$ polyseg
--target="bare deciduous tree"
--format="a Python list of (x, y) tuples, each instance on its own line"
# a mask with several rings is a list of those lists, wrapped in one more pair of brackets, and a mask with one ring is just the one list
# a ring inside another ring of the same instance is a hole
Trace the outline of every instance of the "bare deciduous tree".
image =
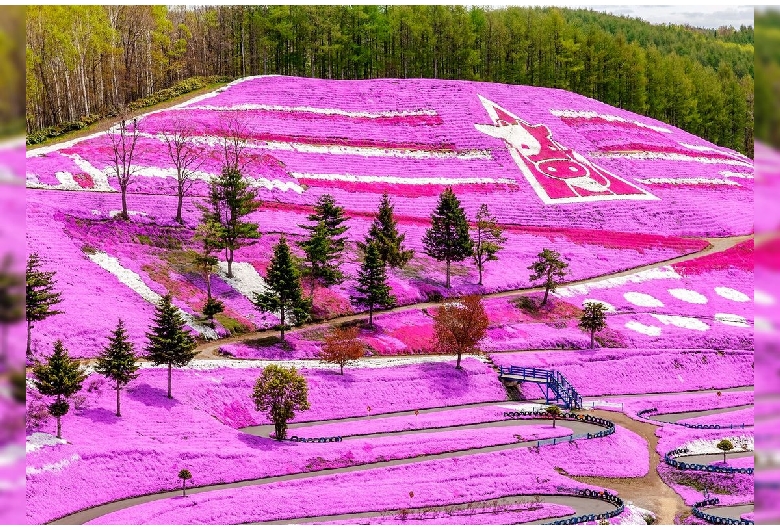
[(168, 156), (176, 169), (177, 189), (177, 210), (175, 219), (178, 223), (183, 224), (182, 214), (183, 198), (192, 186), (194, 175), (204, 162), (203, 149), (197, 146), (193, 140), (194, 130), (191, 126), (178, 119), (174, 124), (171, 131), (162, 133)]
[(137, 118), (133, 118), (131, 129), (125, 110), (120, 115), (120, 121), (108, 131), (107, 136), (111, 145), (112, 159), (111, 157), (112, 168), (118, 180), (121, 194), (122, 210), (120, 217), (124, 219), (129, 219), (126, 196), (129, 185), (132, 181), (135, 169), (132, 165), (136, 150), (139, 134), (137, 126)]
[(236, 116), (225, 119), (222, 125), (222, 142), (223, 160), (224, 168), (229, 168), (242, 172), (246, 162), (244, 154), (248, 146), (249, 132), (245, 123)]

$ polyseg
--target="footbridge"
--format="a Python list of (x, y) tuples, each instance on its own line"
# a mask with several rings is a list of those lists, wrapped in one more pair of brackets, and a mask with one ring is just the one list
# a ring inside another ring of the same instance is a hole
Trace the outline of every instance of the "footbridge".
[(537, 383), (544, 395), (546, 403), (556, 402), (562, 404), (565, 408), (574, 409), (582, 408), (582, 398), (575, 389), (561, 373), (555, 370), (550, 370), (512, 366), (507, 367), (499, 366), (499, 378), (503, 381), (508, 381)]

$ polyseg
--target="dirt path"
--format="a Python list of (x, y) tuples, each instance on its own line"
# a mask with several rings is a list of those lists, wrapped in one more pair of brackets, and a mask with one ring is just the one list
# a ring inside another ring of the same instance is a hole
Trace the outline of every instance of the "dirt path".
[[(602, 417), (637, 433), (648, 441), (650, 454), (650, 472), (642, 478), (615, 479), (596, 477), (570, 476), (584, 484), (609, 488), (617, 491), (621, 498), (632, 501), (637, 505), (654, 511), (659, 517), (658, 524), (670, 524), (675, 514), (683, 512), (686, 508), (681, 498), (662, 482), (655, 469), (660, 461), (656, 452), (657, 440), (655, 434), (656, 426), (631, 419), (619, 413), (598, 410), (589, 412), (592, 415)], [(512, 448), (534, 446), (537, 441), (525, 441), (429, 455), (425, 455), (310, 472), (303, 472), (280, 476), (240, 481), (232, 483), (207, 485), (188, 489), (192, 494), (212, 491), (288, 481), (328, 475), (343, 474), (358, 471), (486, 453)], [(115, 501), (83, 510), (52, 521), (48, 524), (83, 524), (103, 515), (156, 500), (174, 497), (179, 494), (179, 490), (173, 490)], [(370, 417), (356, 417), (306, 422), (292, 424), (290, 429), (360, 420), (380, 419), (414, 414), (414, 411), (402, 411), (375, 415)], [(429, 431), (455, 430), (485, 426), (510, 426), (514, 424), (536, 424), (549, 425), (549, 420), (529, 420), (486, 422), (482, 425), (459, 426), (442, 429), (425, 429)], [(571, 429), (577, 434), (602, 430), (598, 426), (560, 419), (557, 423)], [(476, 404), (460, 405), (419, 410), (421, 414), (440, 411), (491, 406), (507, 402), (486, 402)], [(244, 432), (266, 436), (269, 426), (245, 427)]]
[[(705, 249), (682, 256), (613, 273), (561, 284), (561, 287), (575, 286), (598, 281), (622, 277), (662, 266), (667, 266), (724, 251), (753, 237), (754, 236), (735, 236), (723, 238), (704, 238), (710, 245)], [(197, 359), (221, 359), (225, 358), (216, 353), (220, 346), (276, 336), (280, 333), (274, 330), (268, 330), (220, 339), (199, 345)], [(339, 317), (322, 322), (304, 325), (294, 328), (297, 332), (329, 325), (338, 325), (366, 318), (368, 312), (362, 312), (352, 315)], [(391, 309), (374, 311), (375, 315), (393, 314), (411, 310), (429, 309), (441, 306), (443, 302), (425, 302), (395, 307)], [(491, 299), (521, 296), (519, 295), (543, 292), (543, 288), (531, 287), (487, 294), (482, 298)]]
[(673, 525), (675, 515), (690, 511), (680, 496), (670, 487), (662, 481), (657, 471), (657, 467), (660, 462), (660, 457), (657, 452), (658, 439), (655, 434), (657, 426), (632, 419), (620, 413), (599, 410), (593, 412), (593, 414), (610, 420), (619, 425), (636, 433), (647, 441), (650, 458), (649, 471), (645, 476), (636, 478), (612, 478), (581, 476), (569, 476), (573, 479), (617, 491), (619, 496), (626, 501), (631, 501), (638, 506), (653, 511), (657, 517), (656, 524), (663, 525)]
[[(188, 492), (192, 494), (257, 485), (283, 482), (320, 476), (326, 476), (387, 467), (487, 453), (520, 447), (528, 447), (536, 445), (536, 441), (508, 443), (442, 453), (374, 462), (339, 468), (308, 472), (301, 472), (287, 475), (240, 481), (231, 483), (217, 484), (188, 488)], [(179, 495), (179, 489), (124, 499), (86, 509), (49, 522), (48, 524), (66, 524), (70, 525), (83, 524), (103, 515), (134, 506), (161, 499), (169, 498)], [(596, 432), (602, 430), (600, 426), (565, 420), (558, 420), (558, 423), (572, 429), (593, 428), (582, 432)], [(529, 422), (541, 421), (549, 425), (549, 420), (528, 420)]]
[[(105, 131), (118, 122), (116, 116), (102, 119), (83, 129), (75, 131), (50, 139), (38, 144), (28, 146), (27, 151), (32, 151), (43, 147), (50, 148), (58, 144), (83, 138), (87, 136)], [(163, 110), (185, 102), (196, 97), (216, 90), (221, 87), (225, 86), (229, 83), (215, 83), (210, 84), (205, 87), (176, 97), (158, 104), (129, 112), (127, 116), (131, 119), (155, 111)]]

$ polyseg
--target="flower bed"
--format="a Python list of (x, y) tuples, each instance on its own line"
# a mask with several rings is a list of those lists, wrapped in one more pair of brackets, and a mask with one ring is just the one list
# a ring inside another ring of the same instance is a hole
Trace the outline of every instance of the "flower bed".
[[(725, 388), (753, 384), (752, 372), (753, 352), (735, 351), (715, 352), (711, 351), (669, 350), (597, 349), (599, 350), (529, 352), (518, 354), (495, 354), (491, 356), (495, 364), (505, 366), (511, 365), (559, 370), (581, 395), (588, 396), (653, 393)], [(535, 384), (523, 384), (523, 391), (528, 399), (541, 397)]]

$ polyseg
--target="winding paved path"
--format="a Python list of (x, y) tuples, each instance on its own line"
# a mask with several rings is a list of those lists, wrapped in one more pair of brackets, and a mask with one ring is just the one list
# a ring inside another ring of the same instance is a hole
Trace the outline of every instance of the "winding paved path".
[(676, 423), (679, 421), (694, 418), (705, 418), (709, 416), (717, 415), (723, 413), (749, 409), (753, 408), (754, 404), (750, 404), (713, 409), (706, 411), (672, 413), (670, 413), (655, 415), (648, 415), (647, 418), (656, 421), (667, 423)]
[[(705, 249), (674, 258), (632, 268), (621, 271), (561, 284), (560, 287), (569, 287), (604, 280), (622, 277), (663, 266), (671, 265), (698, 258), (727, 250), (753, 237), (753, 235), (719, 238), (689, 238), (706, 240), (709, 244)], [(204, 359), (225, 358), (216, 353), (220, 346), (276, 336), (280, 332), (273, 330), (267, 330), (237, 336), (220, 339), (199, 345), (197, 358)], [(299, 331), (320, 327), (324, 325), (337, 325), (362, 319), (367, 316), (369, 312), (363, 312), (340, 317), (321, 322), (308, 324), (294, 328)], [(375, 310), (374, 315), (392, 314), (411, 310), (432, 308), (441, 306), (443, 302), (424, 302), (395, 307), (387, 310)], [(482, 297), (488, 299), (511, 297), (527, 294), (543, 292), (544, 288), (530, 287), (487, 294)]]
[[(543, 503), (564, 505), (574, 509), (575, 513), (565, 518), (592, 514), (604, 513), (614, 510), (615, 506), (603, 500), (590, 498), (562, 495), (518, 495), (513, 496), (480, 500), (479, 503), (488, 503), (494, 500), (501, 500), (503, 505), (509, 504), (532, 503), (539, 502)], [(257, 525), (286, 524), (302, 524), (318, 522), (327, 522), (380, 517), (392, 517), (399, 510), (387, 510), (385, 511), (372, 511), (341, 514), (268, 521), (253, 523)], [(452, 509), (470, 508), (475, 503), (458, 503), (410, 510), (407, 522), (415, 522), (414, 513), (424, 509), (428, 510), (441, 511)], [(561, 519), (561, 517), (554, 517), (528, 521), (522, 524), (543, 524)], [(439, 520), (441, 524), (448, 524), (445, 516)]]
[[(588, 484), (616, 490), (621, 498), (628, 498), (644, 506), (649, 506), (659, 517), (658, 524), (665, 524), (661, 516), (665, 513), (654, 500), (668, 501), (674, 495), (679, 501), (678, 510), (670, 515), (669, 525), (675, 514), (685, 509), (682, 499), (663, 483), (654, 471), (658, 463), (658, 456), (655, 450), (657, 439), (654, 434), (656, 426), (634, 420), (618, 412), (591, 411), (592, 415), (608, 419), (639, 434), (650, 441), (650, 452), (651, 462), (650, 471), (645, 477), (626, 479), (605, 479), (601, 477), (571, 477), (583, 482), (583, 488)], [(187, 493), (192, 494), (257, 485), (290, 481), (320, 476), (333, 475), (394, 466), (498, 451), (511, 448), (533, 446), (537, 444), (535, 440), (509, 443), (463, 450), (355, 465), (346, 467), (307, 472), (189, 488)], [(52, 521), (48, 524), (83, 524), (103, 515), (156, 500), (179, 496), (179, 489), (119, 500), (83, 510)], [(427, 429), (426, 431), (458, 430), (483, 426), (510, 426), (514, 424), (550, 424), (550, 420), (509, 420), (485, 422), (481, 425), (474, 425)], [(558, 419), (557, 423), (570, 429), (576, 433), (600, 431), (600, 427), (569, 420)], [(502, 401), (434, 408), (419, 410), (420, 414), (439, 411), (463, 409), (513, 403)], [(362, 416), (357, 417), (315, 421), (292, 424), (290, 429), (368, 419)], [(371, 415), (370, 419), (376, 419), (412, 415), (414, 410)], [(253, 432), (267, 437), (269, 425), (241, 429), (245, 432)], [(593, 504), (589, 509), (583, 504), (570, 505), (574, 508), (592, 513), (599, 505)], [(645, 489), (633, 487), (626, 491), (625, 484), (642, 485)], [(569, 499), (583, 500), (576, 497), (565, 497)], [(647, 500), (638, 501), (640, 497)]]

